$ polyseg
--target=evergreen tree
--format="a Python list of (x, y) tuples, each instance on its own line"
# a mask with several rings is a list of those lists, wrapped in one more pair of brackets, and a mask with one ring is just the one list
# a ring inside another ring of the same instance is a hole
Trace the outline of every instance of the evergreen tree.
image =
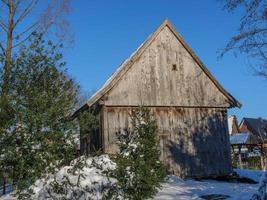
[(149, 110), (141, 107), (141, 108), (133, 112), (131, 116), (132, 120), (132, 130), (125, 131), (118, 134), (119, 142), (120, 152), (116, 159), (117, 164), (116, 177), (118, 181), (118, 186), (121, 191), (123, 191), (124, 198), (127, 199), (139, 200), (152, 198), (157, 192), (157, 190), (160, 186), (160, 184), (164, 179), (166, 171), (162, 163), (159, 159), (160, 156), (159, 143), (156, 133), (157, 128), (155, 119), (153, 119)]
[(37, 179), (46, 173), (53, 172), (56, 168), (68, 164), (75, 156), (75, 150), (72, 136), (76, 128), (75, 123), (68, 118), (73, 111), (77, 100), (78, 87), (75, 83), (68, 75), (64, 67), (65, 63), (61, 62), (62, 56), (59, 51), (60, 46), (55, 46), (52, 42), (43, 40), (41, 35), (33, 34), (28, 45), (24, 45), (13, 59), (12, 64), (12, 74), (11, 78), (12, 82), (8, 101), (12, 109), (12, 120), (2, 126), (0, 137), (0, 169), (4, 169), (7, 174), (13, 181), (16, 189), (20, 191), (26, 188)]
[(81, 153), (87, 156), (90, 154), (91, 155), (96, 155), (101, 153), (102, 151), (102, 149), (97, 150), (98, 148), (97, 144), (94, 144), (90, 142), (92, 135), (98, 135), (99, 125), (99, 119), (100, 117), (97, 111), (93, 110), (86, 110), (82, 112), (81, 112), (78, 117), (78, 121), (80, 130), (80, 139), (84, 141), (85, 142), (86, 140), (86, 144), (90, 144), (88, 145), (84, 145), (86, 146)]
[[(2, 143), (3, 138), (5, 138), (5, 134), (8, 129), (8, 127), (12, 126), (12, 125), (14, 121), (14, 109), (11, 101), (10, 100), (10, 94), (7, 94), (4, 98), (0, 97), (0, 180), (0, 184), (3, 188), (3, 189), (2, 193), (5, 194), (6, 193), (6, 189), (5, 185), (9, 182), (9, 177), (8, 173), (11, 170), (9, 166), (1, 164), (3, 163), (2, 159), (3, 157), (1, 149), (3, 148)], [(1, 52), (0, 55), (0, 65), (2, 70), (5, 62), (5, 57)], [(1, 87), (3, 84), (3, 71), (4, 70), (0, 71), (0, 83)], [(2, 87), (1, 88), (0, 86), (0, 90), (2, 90)], [(12, 82), (11, 85), (13, 84)]]

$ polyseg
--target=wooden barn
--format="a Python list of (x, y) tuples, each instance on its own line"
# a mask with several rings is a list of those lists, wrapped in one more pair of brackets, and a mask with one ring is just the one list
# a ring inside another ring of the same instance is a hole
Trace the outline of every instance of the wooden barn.
[(96, 92), (73, 116), (78, 116), (81, 111), (89, 110), (99, 116), (99, 129), (90, 135), (90, 138), (81, 138), (81, 152), (87, 152), (93, 149), (102, 149), (103, 152), (112, 154), (117, 152), (118, 148), (116, 142), (117, 138), (116, 133), (130, 126), (131, 121), (129, 117), (131, 110), (142, 105), (150, 108), (157, 121), (158, 127), (158, 135), (160, 139), (161, 158), (164, 162), (169, 172), (184, 177), (202, 177), (226, 175), (231, 172), (230, 144), (229, 140), (227, 120), (227, 109), (233, 107), (241, 107), (240, 103), (223, 88), (211, 74), (205, 66), (177, 32), (168, 20), (165, 20), (149, 38), (126, 60), (122, 63), (111, 77), (106, 82), (101, 89)]

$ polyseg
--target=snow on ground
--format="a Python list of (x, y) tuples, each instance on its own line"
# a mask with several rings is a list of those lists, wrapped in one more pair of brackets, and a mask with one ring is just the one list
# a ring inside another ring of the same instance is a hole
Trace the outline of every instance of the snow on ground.
[[(107, 177), (108, 170), (109, 171), (115, 170), (116, 164), (110, 159), (108, 155), (103, 155), (99, 156), (93, 157), (88, 158), (82, 157), (73, 161), (70, 166), (66, 166), (62, 168), (56, 173), (53, 175), (49, 175), (45, 178), (37, 180), (31, 187), (31, 188), (35, 194), (30, 199), (37, 200), (64, 199), (65, 196), (67, 199), (86, 200), (84, 199), (98, 200), (102, 199), (106, 188), (110, 187), (118, 181), (116, 179)], [(4, 197), (0, 197), (0, 200), (16, 200), (16, 198), (11, 195), (5, 195)], [(58, 190), (54, 190), (54, 185), (62, 189), (63, 193), (62, 195), (56, 192)]]
[(240, 177), (246, 177), (251, 179), (257, 182), (259, 182), (260, 178), (261, 178), (262, 172), (261, 170), (256, 170), (240, 169), (235, 169), (234, 171), (238, 174), (239, 174)]
[(201, 195), (220, 194), (228, 195), (230, 196), (229, 200), (249, 200), (253, 193), (257, 190), (258, 184), (250, 184), (232, 183), (219, 181), (209, 180), (198, 181), (192, 180), (182, 180), (172, 175), (167, 182), (163, 184), (162, 188), (154, 199), (157, 200), (191, 200), (189, 199), (196, 200), (200, 200), (198, 199), (204, 200), (200, 197)]
[[(108, 171), (115, 170), (116, 164), (110, 159), (108, 155), (100, 155), (102, 156), (88, 157), (90, 158), (80, 157), (81, 161), (76, 160), (69, 166), (64, 167), (59, 170), (55, 175), (47, 180), (38, 180), (32, 188), (35, 194), (33, 199), (45, 200), (46, 199), (64, 199), (65, 196), (68, 199), (74, 199), (79, 200), (90, 199), (95, 200), (102, 199), (104, 192), (104, 188), (109, 187), (116, 183), (118, 181), (113, 178), (108, 178), (107, 175)], [(56, 179), (56, 185), (60, 184), (64, 189), (64, 195), (59, 194), (53, 189), (54, 185), (53, 183)], [(84, 166), (78, 166), (82, 164)], [(81, 169), (77, 168), (81, 167)], [(50, 193), (50, 195), (47, 194)]]
[[(197, 181), (195, 180), (182, 180), (175, 176), (170, 176), (168, 180), (163, 184), (161, 189), (154, 199), (155, 200), (201, 200), (200, 196), (203, 195), (217, 194), (228, 195), (231, 197), (226, 200), (249, 200), (253, 194), (258, 190), (258, 184), (233, 183), (220, 181), (210, 180)], [(259, 182), (262, 171), (256, 170), (245, 170), (237, 169), (236, 172), (242, 177), (247, 177), (252, 179)], [(0, 198), (0, 200), (10, 200), (10, 196), (9, 198)]]
[[(175, 176), (170, 176), (166, 183), (163, 184), (161, 189), (157, 195), (154, 199), (157, 200), (177, 200), (175, 199), (184, 200), (190, 200), (188, 199), (196, 200), (203, 199), (199, 196), (205, 195), (216, 194), (229, 195), (229, 200), (249, 200), (256, 191), (258, 187), (258, 184), (253, 184), (235, 183), (219, 181), (211, 180), (204, 180), (200, 181), (192, 180), (182, 180)], [(263, 172), (259, 170), (245, 170), (238, 169), (234, 170), (242, 177), (250, 178), (258, 182)]]

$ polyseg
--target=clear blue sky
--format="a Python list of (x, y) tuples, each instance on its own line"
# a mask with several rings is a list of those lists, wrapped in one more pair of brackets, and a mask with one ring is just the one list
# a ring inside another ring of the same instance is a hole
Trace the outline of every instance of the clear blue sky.
[(254, 75), (252, 70), (245, 55), (236, 57), (231, 53), (218, 61), (218, 50), (222, 48), (230, 38), (238, 30), (241, 11), (231, 14), (222, 9), (222, 5), (220, 1), (214, 0), (196, 1), (198, 0), (177, 1), (173, 0), (99, 0), (95, 1), (75, 0), (72, 4), (73, 9), (71, 15), (69, 16), (74, 34), (75, 44), (73, 48), (66, 49), (65, 54), (65, 58), (70, 74), (75, 78), (85, 91), (90, 92), (98, 89), (112, 73), (124, 59), (128, 57), (160, 24), (167, 17), (216, 78), (224, 87), (229, 92), (243, 104), (242, 109), (230, 109), (228, 114), (236, 114), (240, 120), (243, 116), (250, 117), (262, 117), (267, 118), (267, 80)]

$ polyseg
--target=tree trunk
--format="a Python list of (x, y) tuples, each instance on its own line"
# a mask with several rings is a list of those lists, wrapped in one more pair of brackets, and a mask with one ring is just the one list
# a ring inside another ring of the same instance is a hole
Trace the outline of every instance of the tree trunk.
[(2, 194), (5, 195), (6, 193), (6, 179), (4, 175), (3, 178), (3, 189)]
[(238, 146), (238, 151), (239, 165), (240, 169), (243, 169), (242, 158), (241, 150), (241, 146)]
[(4, 70), (3, 79), (3, 83), (2, 94), (1, 98), (4, 99), (6, 99), (7, 94), (8, 95), (10, 84), (11, 65), (11, 58), (12, 44), (14, 25), (14, 12), (15, 12), (14, 8), (14, 4), (13, 0), (9, 0), (8, 6), (9, 8), (9, 18), (8, 22), (7, 39), (7, 44), (5, 54), (5, 62), (3, 70)]

